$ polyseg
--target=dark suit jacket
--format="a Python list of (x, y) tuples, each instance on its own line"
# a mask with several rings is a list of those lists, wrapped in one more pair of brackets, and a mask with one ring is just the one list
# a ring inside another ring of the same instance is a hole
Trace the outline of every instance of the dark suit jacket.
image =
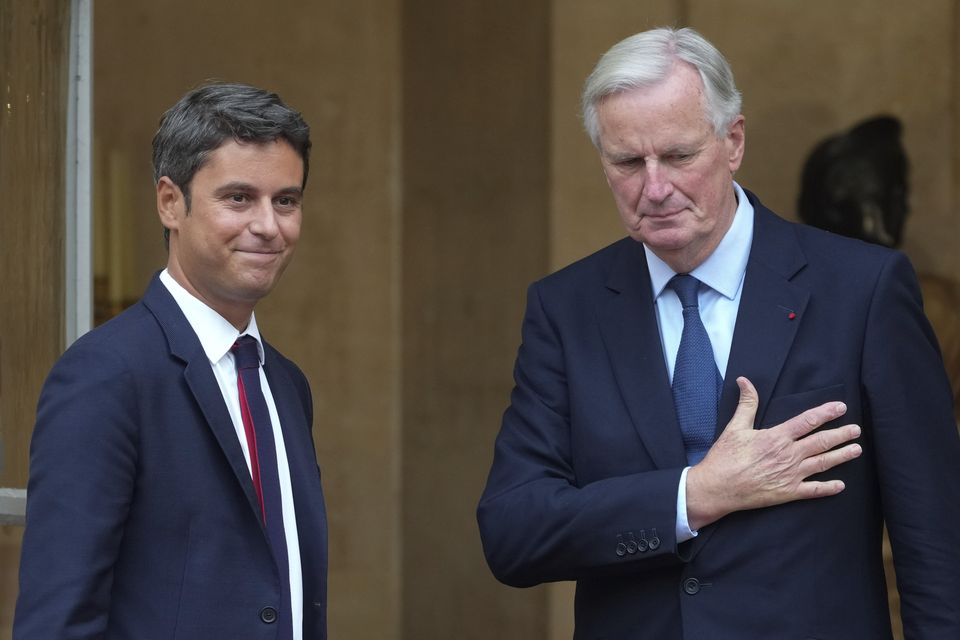
[[(80, 338), (53, 367), (41, 394), (31, 448), (26, 525), (23, 543), (14, 637), (23, 640), (60, 640), (77, 638), (211, 640), (263, 640), (275, 638), (277, 625), (260, 620), (264, 607), (279, 608), (280, 579), (259, 514), (252, 482), (231, 418), (201, 344), (169, 292), (155, 276), (142, 300), (119, 316)], [(304, 639), (325, 639), (327, 550), (324, 503), (311, 433), (312, 403), (307, 380), (296, 366), (265, 343), (265, 370), (281, 421), (290, 468), (301, 552), (304, 595)]]
[(478, 515), (485, 554), (494, 574), (507, 585), (526, 586), (557, 580), (576, 580), (576, 638), (877, 640), (891, 637), (881, 558), (881, 533), (884, 519), (892, 537), (906, 629), (910, 638), (960, 638), (960, 443), (952, 416), (950, 393), (934, 336), (923, 314), (914, 272), (901, 254), (781, 220), (750, 196), (756, 210), (754, 236), (722, 394), (718, 429), (730, 420), (739, 397), (735, 377), (748, 376), (760, 394), (757, 428), (769, 427), (823, 402), (841, 400), (850, 407), (844, 417), (825, 426), (861, 423), (864, 455), (824, 474), (847, 483), (841, 495), (730, 515), (703, 529), (695, 540), (677, 545), (675, 531), (677, 486), (685, 460), (659, 334), (643, 246), (627, 238), (531, 286), (515, 372), (516, 385), (496, 443), (495, 457)]

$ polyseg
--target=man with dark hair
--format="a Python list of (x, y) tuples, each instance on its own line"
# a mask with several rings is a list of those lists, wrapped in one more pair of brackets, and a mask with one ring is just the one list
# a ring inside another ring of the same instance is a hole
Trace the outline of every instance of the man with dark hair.
[(510, 406), (505, 412), (478, 518), (486, 559), (499, 580), (518, 587), (559, 580), (576, 580), (576, 638), (756, 640), (799, 638), (878, 640), (891, 638), (881, 554), (882, 524), (890, 531), (908, 639), (960, 638), (960, 442), (953, 424), (950, 393), (935, 339), (923, 314), (915, 276), (904, 255), (784, 221), (732, 179), (743, 158), (746, 131), (732, 72), (720, 52), (692, 29), (656, 29), (627, 38), (605, 53), (584, 85), (583, 116), (629, 237), (531, 285)]
[(312, 437), (312, 399), (303, 373), (261, 338), (253, 307), (273, 289), (292, 256), (299, 235), (310, 145), (308, 124), (275, 95), (243, 84), (210, 84), (189, 92), (162, 117), (153, 145), (158, 214), (168, 240), (168, 262), (135, 306), (76, 341), (56, 363), (41, 392), (31, 448), (27, 510), (14, 638), (44, 640), (55, 638), (318, 639), (326, 638), (326, 515)]

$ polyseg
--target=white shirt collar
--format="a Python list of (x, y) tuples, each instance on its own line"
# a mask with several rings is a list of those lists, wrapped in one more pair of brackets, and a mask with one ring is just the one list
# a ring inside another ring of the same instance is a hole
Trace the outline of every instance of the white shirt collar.
[(252, 313), (247, 328), (241, 333), (229, 322), (218, 313), (194, 296), (183, 287), (164, 268), (159, 277), (173, 297), (196, 334), (210, 362), (217, 363), (228, 353), (240, 335), (250, 335), (257, 340), (260, 363), (264, 365), (264, 352), (254, 313)]
[[(728, 299), (733, 300), (743, 281), (753, 238), (754, 210), (742, 188), (735, 181), (733, 184), (738, 204), (731, 226), (713, 253), (701, 264), (691, 272), (693, 276)], [(657, 299), (676, 272), (644, 245), (644, 249), (650, 275), (654, 298)]]

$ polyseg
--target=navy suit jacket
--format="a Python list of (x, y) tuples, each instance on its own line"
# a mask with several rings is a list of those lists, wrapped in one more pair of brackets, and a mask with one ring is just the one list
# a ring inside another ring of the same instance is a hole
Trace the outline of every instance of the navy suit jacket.
[[(78, 339), (53, 367), (41, 394), (31, 448), (27, 507), (14, 635), (18, 640), (87, 639), (266, 640), (276, 638), (276, 625), (260, 620), (265, 607), (280, 608), (280, 579), (259, 513), (252, 480), (222, 394), (200, 342), (167, 289), (155, 276), (142, 300), (116, 318)], [(303, 572), (304, 639), (325, 639), (327, 546), (325, 510), (311, 432), (312, 402), (306, 378), (293, 363), (264, 343), (266, 373), (281, 422), (291, 474)]]
[(477, 512), (485, 554), (500, 581), (519, 587), (557, 580), (576, 580), (576, 638), (877, 640), (891, 637), (881, 555), (882, 526), (885, 520), (892, 539), (907, 638), (960, 638), (960, 442), (952, 415), (951, 396), (936, 341), (924, 315), (914, 272), (902, 254), (781, 220), (749, 195), (755, 209), (754, 236), (721, 397), (718, 430), (724, 427), (737, 407), (737, 376), (749, 377), (760, 394), (756, 428), (770, 427), (825, 401), (845, 401), (849, 412), (824, 428), (850, 423), (862, 424), (863, 455), (823, 475), (844, 480), (847, 489), (837, 496), (735, 513), (701, 530), (697, 538), (678, 545), (675, 534), (677, 489), (685, 458), (661, 344), (643, 245), (626, 238), (530, 286), (515, 374), (516, 384), (496, 442), (494, 462)]

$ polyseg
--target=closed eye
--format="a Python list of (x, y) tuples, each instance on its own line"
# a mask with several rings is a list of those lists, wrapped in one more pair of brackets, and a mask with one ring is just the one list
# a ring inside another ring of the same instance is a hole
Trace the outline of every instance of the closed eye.
[(668, 155), (666, 158), (667, 161), (674, 164), (681, 164), (686, 163), (692, 161), (696, 157), (697, 153), (676, 153)]
[(619, 167), (630, 168), (636, 167), (643, 166), (644, 162), (644, 159), (640, 157), (627, 157), (629, 158), (618, 159), (613, 162), (614, 165)]

